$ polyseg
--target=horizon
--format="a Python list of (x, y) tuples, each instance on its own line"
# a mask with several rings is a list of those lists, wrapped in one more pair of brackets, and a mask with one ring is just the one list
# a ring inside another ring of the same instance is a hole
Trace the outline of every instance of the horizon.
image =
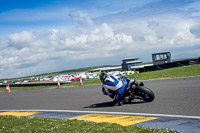
[[(64, 71), (69, 71), (76, 70), (77, 69), (77, 70), (91, 67), (98, 67), (102, 68), (100, 67), (113, 66), (121, 66), (121, 63), (120, 65), (114, 64), (116, 65), (110, 65), (106, 64), (108, 65), (95, 66), (91, 66), (85, 67), (73, 69), (69, 69), (56, 71), (47, 73), (42, 73), (35, 75), (28, 75), (24, 77), (17, 77), (13, 78), (1, 79), (0, 80), (8, 80), (13, 79), (24, 78), (31, 77), (35, 76), (42, 75), (44, 76), (45, 74), (60, 73)], [(173, 59), (172, 62), (178, 60), (183, 60), (188, 59), (199, 58), (200, 56), (199, 57), (187, 58)], [(143, 64), (148, 63), (154, 63), (151, 61), (149, 62), (143, 62)], [(47, 76), (51, 76), (53, 75), (49, 75)]]

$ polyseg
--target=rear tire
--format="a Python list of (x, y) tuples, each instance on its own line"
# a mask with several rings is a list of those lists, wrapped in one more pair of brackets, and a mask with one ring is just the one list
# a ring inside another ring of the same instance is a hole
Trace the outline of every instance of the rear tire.
[(153, 91), (148, 88), (144, 86), (138, 86), (136, 87), (134, 93), (135, 91), (135, 95), (137, 95), (143, 98), (145, 100), (143, 101), (149, 102), (153, 101), (155, 97)]

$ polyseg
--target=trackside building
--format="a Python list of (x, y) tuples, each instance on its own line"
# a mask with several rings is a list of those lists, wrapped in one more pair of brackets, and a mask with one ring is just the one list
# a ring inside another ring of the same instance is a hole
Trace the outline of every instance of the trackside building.
[(138, 71), (138, 69), (142, 67), (142, 68), (145, 66), (141, 65), (144, 63), (143, 62), (138, 60), (140, 58), (133, 57), (135, 58), (127, 58), (122, 60), (122, 64), (121, 66), (111, 67), (106, 67), (94, 69), (89, 72), (97, 72), (101, 71), (105, 72), (120, 71)]
[(131, 70), (135, 71), (133, 70), (135, 66), (136, 69), (138, 67), (136, 66), (140, 66), (144, 63), (143, 62), (138, 60), (140, 58), (125, 58), (127, 59), (123, 59), (122, 62), (122, 70), (125, 71), (133, 71)]

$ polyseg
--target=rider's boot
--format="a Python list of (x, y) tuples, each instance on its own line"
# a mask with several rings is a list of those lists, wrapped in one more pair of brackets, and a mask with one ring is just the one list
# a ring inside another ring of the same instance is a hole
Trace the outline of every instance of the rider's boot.
[(144, 83), (142, 82), (136, 82), (135, 84), (140, 86), (144, 86)]
[(124, 103), (128, 103), (128, 102), (130, 98), (129, 96), (125, 97), (124, 97), (123, 101)]
[(133, 95), (128, 96), (123, 99), (123, 103), (130, 103), (131, 101), (132, 100), (136, 97), (132, 94)]
[(144, 83), (142, 82), (139, 83), (140, 86), (144, 86)]

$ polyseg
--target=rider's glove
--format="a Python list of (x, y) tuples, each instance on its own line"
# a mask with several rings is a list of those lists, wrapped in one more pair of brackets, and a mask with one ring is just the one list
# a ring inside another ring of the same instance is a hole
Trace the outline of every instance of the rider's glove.
[(132, 86), (135, 81), (135, 79), (131, 79), (128, 84), (127, 90)]

